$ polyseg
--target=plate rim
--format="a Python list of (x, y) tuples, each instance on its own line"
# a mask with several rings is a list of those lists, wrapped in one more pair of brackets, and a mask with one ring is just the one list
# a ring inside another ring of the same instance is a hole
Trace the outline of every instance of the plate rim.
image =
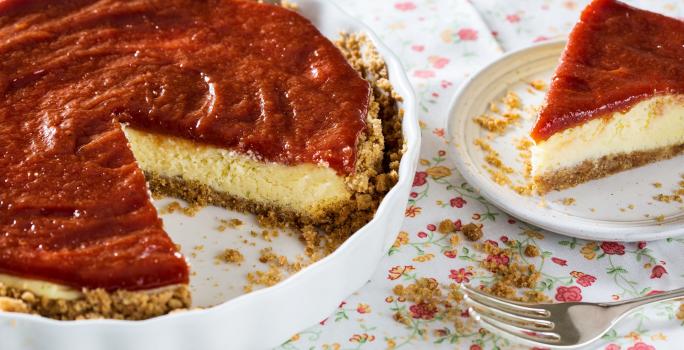
[[(448, 136), (451, 149), (450, 158), (454, 161), (459, 172), (465, 179), (470, 184), (488, 201), (504, 212), (527, 223), (558, 234), (583, 239), (594, 240), (627, 242), (659, 240), (684, 234), (684, 226), (678, 227), (650, 225), (637, 228), (625, 227), (609, 227), (600, 224), (600, 221), (585, 222), (580, 224), (578, 229), (578, 223), (569, 224), (546, 213), (537, 213), (533, 211), (528, 211), (525, 206), (515, 206), (516, 201), (510, 202), (501, 199), (497, 194), (501, 186), (494, 183), (470, 169), (475, 165), (468, 164), (464, 158), (470, 159), (465, 152), (465, 147), (460, 147), (455, 145), (456, 135), (454, 129), (461, 118), (467, 118), (467, 116), (458, 116), (464, 96), (481, 77), (493, 69), (514, 60), (519, 56), (526, 56), (532, 51), (548, 49), (558, 46), (564, 47), (567, 42), (567, 38), (558, 38), (528, 46), (508, 52), (482, 67), (462, 84), (451, 100), (444, 126)], [(569, 215), (555, 211), (564, 217)], [(520, 195), (515, 194), (516, 198), (523, 199)], [(517, 64), (513, 65), (514, 69), (518, 68)], [(651, 229), (645, 232), (645, 228)]]

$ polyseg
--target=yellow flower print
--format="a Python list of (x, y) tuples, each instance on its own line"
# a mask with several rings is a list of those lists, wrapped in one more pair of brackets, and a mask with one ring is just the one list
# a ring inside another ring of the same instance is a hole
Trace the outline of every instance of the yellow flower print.
[(421, 165), (425, 166), (429, 166), (430, 164), (429, 160), (425, 159), (422, 159), (422, 157), (419, 161)]
[(544, 239), (544, 235), (541, 232), (529, 229), (525, 229), (524, 234), (531, 238), (543, 240), (541, 239)]
[(364, 334), (355, 334), (348, 340), (351, 342), (355, 342), (363, 344), (364, 343), (371, 342), (375, 340), (375, 336), (374, 335), (370, 335), (366, 333), (362, 333)]
[(418, 262), (426, 262), (432, 260), (433, 257), (434, 259), (434, 254), (430, 253), (427, 254), (421, 255), (420, 255), (412, 259), (413, 261)]
[(597, 243), (592, 241), (585, 244), (580, 250), (581, 254), (588, 260), (592, 260), (596, 257), (596, 253)]
[(443, 178), (451, 175), (451, 170), (448, 168), (444, 166), (437, 166), (429, 168), (426, 171), (428, 175), (436, 179)]
[(399, 248), (409, 242), (409, 238), (408, 233), (404, 231), (400, 231), (393, 245), (394, 248)]
[(386, 349), (389, 350), (395, 349), (396, 345), (396, 343), (394, 339), (388, 338), (386, 339), (387, 347)]

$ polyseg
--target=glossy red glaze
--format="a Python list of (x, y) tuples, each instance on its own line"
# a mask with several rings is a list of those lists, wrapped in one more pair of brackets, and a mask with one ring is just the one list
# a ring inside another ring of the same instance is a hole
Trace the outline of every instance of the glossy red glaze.
[(584, 10), (579, 21), (570, 35), (568, 43), (550, 87), (545, 105), (542, 109), (531, 135), (537, 141), (545, 140), (556, 133), (617, 111), (627, 110), (639, 102), (657, 94), (684, 93), (684, 22), (676, 19), (634, 8), (615, 0), (595, 0)]
[(370, 93), (369, 84), (352, 69), (338, 49), (301, 16), (283, 8), (247, 1), (143, 0), (121, 1), (76, 0), (12, 0), (0, 2), (0, 112), (0, 233), (0, 272), (57, 282), (79, 288), (146, 289), (188, 281), (188, 267), (165, 232), (148, 197), (144, 176), (136, 164), (118, 122), (125, 122), (139, 128), (250, 153), (265, 160), (289, 164), (325, 162), (343, 175), (354, 171), (357, 138), (364, 128)]

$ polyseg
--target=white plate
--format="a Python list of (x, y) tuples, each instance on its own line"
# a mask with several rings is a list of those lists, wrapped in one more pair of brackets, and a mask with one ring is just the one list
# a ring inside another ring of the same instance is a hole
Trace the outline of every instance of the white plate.
[[(684, 156), (656, 163), (583, 184), (574, 188), (550, 193), (543, 198), (536, 196), (522, 196), (507, 187), (500, 186), (492, 180), (485, 169), (484, 153), (474, 143), (475, 138), (484, 137), (486, 132), (473, 122), (473, 118), (486, 112), (491, 101), (498, 101), (509, 91), (514, 91), (520, 95), (524, 105), (542, 105), (544, 92), (530, 89), (529, 82), (539, 79), (549, 82), (566, 41), (555, 41), (537, 45), (505, 55), (476, 74), (463, 86), (452, 101), (447, 128), (455, 150), (452, 154), (458, 168), (469, 183), (479, 190), (483, 197), (504, 211), (525, 221), (551, 231), (578, 238), (617, 241), (627, 241), (656, 240), (684, 233), (684, 209), (681, 203), (664, 204), (651, 198), (658, 193), (668, 193), (677, 188), (680, 175), (684, 173)], [(512, 141), (527, 134), (533, 125), (536, 116), (531, 113), (524, 113), (522, 121), (491, 142), (492, 146), (499, 152), (505, 164), (521, 166), (516, 159), (518, 152)], [(575, 205), (562, 205), (563, 198), (572, 198), (576, 200)], [(658, 189), (653, 186), (656, 181), (662, 183), (662, 188)], [(664, 222), (655, 220), (660, 215), (664, 215)]]
[[(205, 208), (194, 217), (177, 214), (163, 215), (165, 226), (174, 241), (180, 244), (191, 265), (191, 285), (194, 305), (210, 308), (164, 316), (144, 321), (91, 320), (87, 321), (57, 321), (35, 316), (0, 312), (0, 349), (92, 350), (97, 349), (163, 349), (167, 350), (184, 349), (220, 350), (235, 349), (266, 349), (277, 346), (299, 331), (320, 321), (331, 313), (340, 302), (367, 282), (379, 261), (392, 244), (403, 220), (420, 147), (420, 136), (415, 107), (415, 98), (410, 84), (399, 61), (370, 29), (325, 0), (298, 0), (299, 12), (311, 20), (323, 34), (332, 39), (337, 39), (340, 32), (365, 33), (371, 38), (388, 65), (391, 83), (404, 100), (403, 130), (407, 148), (400, 165), (399, 181), (380, 204), (374, 219), (358, 231), (331, 255), (274, 286), (243, 295), (242, 288), (246, 283), (245, 274), (255, 269), (266, 270), (267, 266), (257, 262), (259, 248), (272, 246), (276, 253), (292, 257), (303, 252), (303, 247), (296, 237), (291, 237), (282, 233), (272, 244), (250, 235), (252, 228), (261, 232), (253, 217), (214, 207)], [(216, 264), (213, 257), (224, 248), (237, 248), (246, 255), (246, 262), (239, 268), (231, 264)], [(217, 230), (219, 219), (239, 218), (246, 223), (237, 229)], [(162, 209), (171, 199), (165, 199), (154, 204)], [(245, 239), (256, 244), (252, 246), (241, 242)]]

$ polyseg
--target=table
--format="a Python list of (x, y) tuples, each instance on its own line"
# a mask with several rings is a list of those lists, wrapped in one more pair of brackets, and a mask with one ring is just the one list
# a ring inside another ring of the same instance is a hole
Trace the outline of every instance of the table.
[[(673, 238), (657, 242), (621, 244), (583, 241), (546, 232), (536, 235), (525, 235), (524, 225), (509, 217), (463, 187), (464, 181), (448, 158), (449, 147), (446, 143), (444, 125), (449, 102), (460, 84), (471, 74), (506, 51), (567, 34), (588, 1), (556, 0), (393, 0), (338, 0), (338, 4), (346, 11), (367, 23), (400, 58), (413, 84), (418, 99), (423, 141), (421, 159), (401, 234), (402, 240), (386, 256), (367, 285), (341, 303), (338, 309), (319, 324), (297, 334), (279, 348), (286, 350), (309, 349), (333, 350), (344, 349), (508, 349), (511, 345), (495, 335), (476, 332), (461, 334), (450, 324), (424, 314), (405, 325), (392, 319), (398, 307), (410, 313), (410, 303), (397, 301), (392, 290), (395, 285), (410, 283), (417, 278), (430, 277), (444, 284), (465, 280), (477, 283), (491, 274), (485, 273), (466, 256), (474, 254), (475, 260), (484, 258), (475, 253), (471, 243), (463, 243), (458, 252), (447, 249), (439, 234), (433, 234), (436, 225), (445, 218), (484, 224), (485, 239), (498, 241), (514, 239), (538, 246), (543, 257), (535, 260), (542, 273), (542, 285), (550, 298), (559, 301), (605, 301), (626, 299), (650, 293), (684, 286), (684, 238)], [(613, 350), (681, 349), (684, 338), (684, 312), (679, 311), (680, 303), (668, 303), (646, 309), (621, 322), (591, 348)], [(628, 0), (633, 5), (684, 18), (684, 3), (680, 0)]]

